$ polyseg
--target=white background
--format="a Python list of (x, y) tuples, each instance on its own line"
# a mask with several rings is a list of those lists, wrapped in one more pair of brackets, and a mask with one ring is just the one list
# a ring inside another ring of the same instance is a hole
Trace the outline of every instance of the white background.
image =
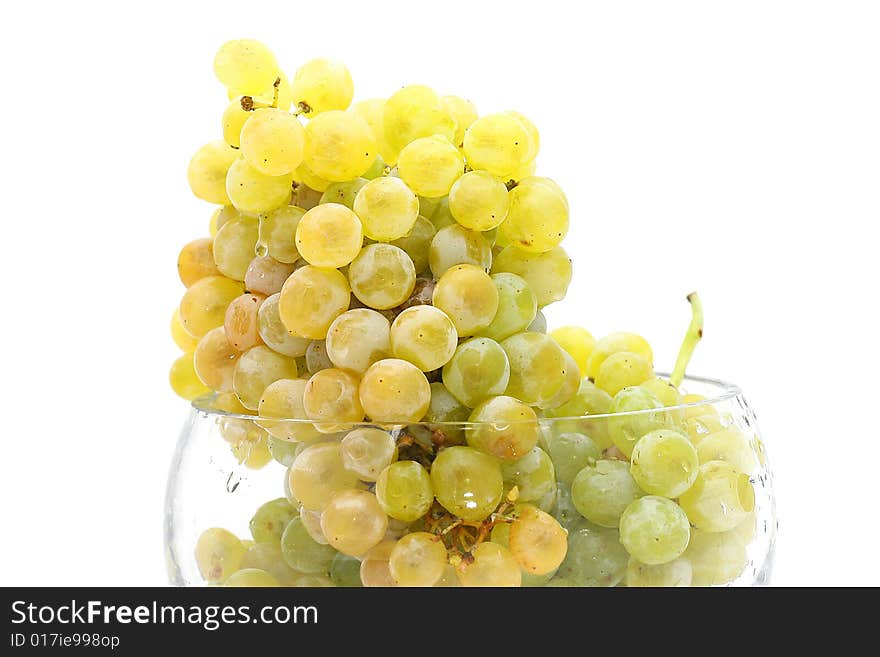
[(706, 337), (695, 355), (690, 372), (737, 381), (756, 410), (776, 473), (780, 526), (774, 583), (782, 585), (879, 584), (877, 475), (880, 458), (877, 226), (880, 215), (880, 12), (873, 2), (482, 2), (239, 2), (230, 3), (14, 3), (0, 25), (2, 185), (0, 263), (6, 288), (0, 307), (0, 398), (2, 405), (0, 468), (0, 584), (156, 585), (165, 582), (161, 527), (165, 477), (186, 406), (166, 386), (167, 369), (176, 353), (167, 331), (169, 316), (182, 291), (174, 266), (179, 246), (206, 231), (211, 208), (191, 195), (184, 176), (189, 157), (202, 143), (217, 137), (226, 95), (212, 73), (212, 54), (228, 38), (256, 37), (271, 45), (290, 75), (304, 59), (327, 55), (345, 60), (355, 77), (357, 99), (389, 94), (404, 84), (417, 82), (473, 99), (482, 112), (516, 108), (532, 118), (542, 131), (539, 172), (559, 180), (569, 195), (573, 222), (566, 245), (575, 258), (576, 282), (569, 298), (549, 313), (555, 322), (578, 321), (597, 334), (623, 329), (641, 332), (654, 344), (657, 368), (670, 368), (689, 314), (684, 295), (698, 288), (706, 306)]

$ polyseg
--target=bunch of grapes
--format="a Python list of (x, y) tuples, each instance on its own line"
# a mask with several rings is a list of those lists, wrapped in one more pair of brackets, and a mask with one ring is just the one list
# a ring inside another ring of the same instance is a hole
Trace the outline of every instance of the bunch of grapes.
[(203, 146), (189, 163), (188, 180), (196, 196), (218, 206), (210, 221), (210, 236), (185, 244), (177, 262), (186, 291), (172, 319), (172, 335), (184, 353), (171, 367), (171, 386), (181, 396), (217, 410), (221, 433), (240, 462), (253, 469), (277, 460), (286, 467), (283, 497), (263, 503), (250, 522), (252, 542), (221, 528), (205, 529), (195, 550), (204, 580), (227, 585), (358, 586), (683, 585), (729, 582), (742, 571), (755, 500), (748, 474), (754, 466), (750, 442), (711, 407), (679, 390), (685, 362), (700, 332), (700, 305), (672, 380), (655, 376), (651, 346), (635, 333), (615, 333), (597, 341), (584, 328), (564, 327), (548, 333), (541, 309), (564, 298), (573, 271), (561, 244), (569, 226), (569, 201), (554, 180), (534, 175), (540, 135), (530, 120), (513, 110), (480, 116), (471, 102), (418, 85), (405, 86), (387, 98), (352, 103), (354, 85), (344, 64), (324, 59), (309, 60), (288, 81), (268, 48), (253, 40), (236, 40), (223, 45), (215, 57), (214, 70), (230, 96), (221, 124), (223, 138)]

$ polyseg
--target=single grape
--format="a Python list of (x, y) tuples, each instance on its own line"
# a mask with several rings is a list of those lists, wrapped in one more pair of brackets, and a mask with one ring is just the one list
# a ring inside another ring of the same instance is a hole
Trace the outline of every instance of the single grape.
[(224, 111), (221, 120), (221, 126), (224, 139), (227, 144), (233, 148), (240, 148), (240, 139), (241, 131), (246, 121), (252, 116), (252, 110), (246, 110), (242, 105), (242, 100), (243, 96), (235, 96)]
[(689, 438), (694, 445), (698, 446), (702, 439), (714, 432), (724, 430), (725, 426), (720, 417), (712, 414), (686, 418), (683, 423)]
[(227, 530), (220, 528), (211, 528), (206, 530), (200, 535), (195, 548), (195, 557), (201, 576), (208, 582), (221, 582), (238, 570), (247, 549), (236, 536)]
[(327, 356), (336, 367), (362, 374), (372, 364), (388, 356), (391, 351), (391, 327), (387, 318), (372, 309), (358, 308), (343, 313), (333, 321), (328, 330), (325, 345)]
[(444, 386), (460, 403), (469, 408), (475, 407), (487, 398), (503, 394), (508, 385), (510, 370), (507, 355), (501, 345), (488, 338), (474, 338), (460, 344), (450, 360), (443, 368), (442, 376)]
[(530, 332), (547, 333), (547, 323), (546, 318), (542, 311), (539, 309), (536, 314), (534, 319), (525, 330)]
[(275, 461), (287, 468), (292, 464), (299, 452), (300, 443), (278, 438), (270, 434), (268, 440), (268, 446), (270, 454)]
[(440, 309), (426, 305), (417, 305), (404, 310), (395, 319), (390, 329), (390, 348), (394, 357), (406, 360), (425, 372), (433, 371), (445, 365), (452, 357), (458, 345), (458, 335), (452, 320)]
[[(316, 206), (320, 203), (320, 198), (333, 182), (323, 178), (310, 169), (305, 159), (294, 172), (293, 177), (297, 184), (294, 187), (294, 193), (291, 199), (292, 203), (306, 210)], [(298, 194), (300, 188), (303, 188), (302, 194)]]
[(718, 410), (710, 404), (706, 404), (700, 403), (705, 401), (705, 396), (694, 394), (686, 394), (681, 397), (680, 403), (684, 406), (684, 413), (685, 419), (702, 416), (718, 416)]
[(490, 324), (479, 334), (496, 340), (503, 340), (515, 334), (526, 330), (535, 318), (537, 311), (537, 298), (528, 285), (522, 278), (514, 274), (506, 273), (501, 273), (490, 276), (498, 292), (499, 300), (498, 309)]
[(539, 309), (564, 297), (572, 278), (572, 268), (571, 261), (562, 247), (556, 247), (544, 253), (530, 253), (513, 246), (507, 246), (494, 259), (492, 273), (500, 273), (504, 272), (516, 274), (525, 280), (536, 295)]
[(305, 163), (309, 170), (325, 180), (332, 182), (347, 181), (361, 176), (370, 167), (378, 152), (375, 139), (367, 122), (359, 114), (338, 110), (329, 110), (311, 118), (305, 129), (310, 144), (305, 156)]
[(300, 258), (294, 239), (298, 224), (306, 210), (294, 205), (285, 205), (261, 216), (260, 220), (258, 245), (265, 245), (267, 255), (282, 263), (293, 264)]
[(342, 553), (337, 553), (331, 563), (329, 574), (330, 578), (337, 587), (363, 587), (360, 576), (361, 561), (358, 558), (349, 556)]
[(456, 265), (463, 264), (473, 265), (487, 271), (491, 268), (492, 256), (491, 248), (482, 233), (469, 230), (457, 224), (454, 224), (438, 229), (431, 243), (429, 250), (429, 263), (431, 271), (435, 279), (439, 279), (443, 274)]
[(519, 564), (509, 550), (498, 544), (491, 542), (484, 542), (477, 545), (471, 552), (470, 559), (463, 560), (457, 568), (458, 576), (463, 587), (519, 587), (522, 583), (522, 576)]
[(531, 253), (544, 253), (558, 246), (567, 233), (569, 224), (569, 210), (567, 201), (561, 190), (545, 178), (537, 177), (525, 177), (509, 192), (509, 209), (506, 220), (500, 225), (499, 231), (505, 244), (511, 245)]
[(643, 563), (650, 565), (656, 565), (670, 562), (683, 554), (688, 545), (690, 537), (690, 528), (687, 517), (680, 507), (671, 500), (657, 496), (649, 495), (634, 500), (626, 509), (620, 519), (620, 540), (630, 554)]
[(194, 351), (199, 341), (187, 332), (184, 328), (180, 319), (179, 308), (175, 308), (173, 312), (170, 327), (170, 332), (173, 340), (178, 347), (185, 353), (190, 353)]
[(419, 216), (408, 234), (391, 242), (395, 246), (403, 250), (412, 260), (417, 275), (430, 273), (429, 256), (431, 244), (436, 234), (436, 230), (433, 224), (423, 216)]
[(445, 136), (435, 135), (420, 138), (411, 142), (400, 151), (397, 163), (400, 178), (418, 195), (435, 198), (448, 195), (453, 184), (464, 172), (464, 160), (460, 152)]
[(588, 524), (583, 524), (569, 531), (567, 556), (557, 571), (557, 577), (569, 580), (576, 586), (589, 587), (616, 587), (624, 577), (629, 558), (627, 551), (622, 545), (617, 531)]
[(309, 265), (296, 270), (286, 281), (280, 294), (278, 309), (281, 320), (290, 333), (301, 337), (319, 340), (324, 338), (331, 323), (349, 307), (350, 299), (350, 288), (344, 275), (334, 269), (323, 269)]
[(313, 540), (317, 543), (323, 545), (329, 545), (329, 541), (323, 532), (321, 525), (321, 519), (322, 515), (321, 511), (311, 510), (300, 508), (300, 519), (302, 520), (303, 526)]
[(220, 48), (214, 58), (214, 73), (223, 85), (239, 94), (257, 94), (273, 84), (280, 73), (275, 57), (265, 45), (258, 41), (250, 39), (239, 39), (226, 42)]
[(254, 540), (259, 543), (266, 542), (279, 543), (285, 529), (291, 520), (299, 515), (297, 509), (293, 507), (286, 498), (280, 498), (267, 502), (259, 507), (250, 521), (249, 527)]
[(488, 274), (479, 267), (467, 263), (451, 267), (438, 280), (433, 295), (433, 305), (444, 311), (453, 322), (460, 336), (470, 336), (488, 327), (497, 312), (499, 304), (499, 295), (494, 283)]
[(358, 428), (348, 433), (342, 440), (340, 445), (344, 467), (364, 481), (376, 481), (382, 471), (397, 458), (397, 447), (395, 439), (388, 432), (375, 428)]
[(247, 409), (258, 410), (260, 400), (267, 386), (273, 382), (282, 379), (295, 379), (298, 375), (296, 363), (294, 359), (277, 353), (265, 346), (260, 345), (250, 349), (238, 359), (233, 374), (233, 389), (241, 402)]
[(367, 123), (370, 127), (376, 141), (379, 153), (385, 164), (389, 165), (393, 165), (396, 161), (400, 148), (396, 148), (391, 146), (385, 136), (383, 121), (384, 108), (386, 100), (382, 98), (374, 98), (361, 101), (352, 106), (350, 110), (359, 114)]
[(219, 271), (224, 275), (235, 280), (244, 281), (248, 266), (253, 259), (258, 236), (258, 221), (252, 217), (240, 216), (225, 223), (219, 230), (213, 241), (213, 252), (214, 260)]
[(681, 397), (676, 387), (669, 381), (670, 380), (655, 376), (645, 381), (638, 385), (647, 390), (660, 400), (664, 407), (669, 407), (679, 405)]
[(310, 374), (315, 374), (320, 371), (334, 367), (333, 363), (330, 359), (326, 349), (326, 341), (322, 340), (312, 340), (306, 349), (305, 358), (307, 368)]
[(396, 544), (396, 540), (385, 540), (370, 550), (361, 560), (360, 573), (360, 578), (364, 587), (393, 587), (397, 584), (391, 573), (389, 564), (390, 556)]
[(209, 331), (200, 339), (193, 356), (194, 369), (200, 380), (211, 389), (222, 392), (231, 392), (233, 388), (233, 376), (237, 362), (241, 355), (228, 341), (223, 327), (220, 326)]
[(258, 331), (263, 342), (273, 350), (284, 355), (296, 358), (304, 356), (307, 348), (310, 343), (310, 339), (291, 335), (287, 330), (280, 317), (279, 308), (280, 293), (276, 293), (265, 299), (260, 306), (258, 312)]
[(727, 584), (733, 581), (743, 573), (749, 562), (746, 545), (736, 531), (713, 533), (692, 529), (690, 542), (684, 556), (692, 566), (692, 585), (701, 587)]
[(226, 175), (226, 193), (230, 202), (239, 211), (246, 214), (261, 214), (270, 212), (288, 204), (291, 199), (293, 176), (289, 174), (277, 176), (270, 176), (263, 173), (254, 168), (244, 159), (239, 159), (232, 163)]
[(595, 380), (597, 386), (613, 396), (623, 388), (637, 386), (645, 382), (654, 376), (653, 368), (650, 362), (637, 353), (624, 351), (612, 354), (602, 362)]
[(449, 191), (449, 211), (458, 223), (469, 230), (486, 231), (498, 227), (507, 217), (509, 206), (508, 189), (502, 181), (487, 171), (470, 171), (459, 178)]
[(434, 586), (442, 576), (447, 566), (447, 550), (439, 536), (424, 532), (413, 532), (402, 537), (395, 545), (390, 555), (389, 562), (390, 573), (399, 586), (412, 587), (427, 587)]
[(575, 326), (563, 326), (550, 332), (551, 337), (553, 337), (562, 348), (572, 356), (577, 364), (582, 376), (587, 376), (587, 361), (594, 348), (596, 341), (590, 332), (583, 328)]
[(454, 446), (440, 451), (432, 464), (430, 475), (432, 487), (436, 497), (442, 506), (452, 513), (468, 521), (479, 521), (484, 519), (495, 510), (501, 500), (503, 492), (503, 481), (500, 466), (497, 460), (470, 447)]
[(295, 269), (294, 265), (280, 262), (269, 256), (253, 258), (247, 268), (244, 279), (246, 288), (253, 293), (269, 296), (280, 292), (286, 279), (292, 274)]
[(332, 547), (315, 542), (304, 527), (302, 519), (297, 517), (288, 524), (282, 535), (280, 544), (282, 555), (286, 563), (293, 569), (305, 574), (323, 574), (328, 573), (333, 559), (338, 552)]
[(562, 350), (564, 361), (564, 376), (562, 384), (557, 392), (549, 399), (539, 404), (539, 407), (545, 410), (557, 408), (564, 405), (573, 399), (580, 389), (581, 379), (580, 371), (573, 357), (567, 351)]
[(199, 280), (208, 276), (217, 276), (221, 274), (214, 261), (213, 248), (213, 240), (209, 238), (202, 238), (187, 243), (180, 251), (177, 263), (179, 277), (185, 286), (189, 287)]
[(413, 522), (424, 516), (429, 510), (434, 498), (431, 480), (426, 469), (415, 461), (404, 460), (391, 463), (380, 474), (376, 482), (376, 495), (381, 506), (390, 517), (406, 522)]
[(478, 405), (472, 412), (468, 420), (471, 424), (466, 429), (466, 438), (469, 445), (483, 452), (507, 461), (514, 461), (523, 457), (538, 443), (538, 426), (536, 413), (530, 407), (514, 398), (507, 396), (492, 397)]
[(320, 200), (320, 204), (340, 204), (353, 211), (355, 197), (362, 187), (366, 185), (370, 180), (361, 177), (351, 180), (340, 182), (336, 182), (329, 185), (322, 195)]
[(457, 146), (461, 146), (467, 129), (478, 117), (477, 109), (471, 101), (452, 95), (447, 95), (440, 98), (442, 106), (452, 118), (455, 123), (455, 133), (452, 141)]
[(679, 503), (690, 521), (696, 528), (708, 532), (724, 532), (732, 529), (742, 522), (755, 507), (755, 498), (754, 489), (748, 475), (738, 471), (730, 463), (723, 461), (709, 461), (701, 464), (698, 476), (691, 487), (679, 497)]
[(529, 404), (539, 405), (550, 400), (559, 392), (565, 381), (568, 367), (564, 352), (554, 340), (546, 334), (526, 332), (513, 335), (500, 343), (507, 355), (510, 365), (510, 378), (506, 393)]
[(281, 585), (274, 576), (260, 569), (241, 569), (233, 574), (222, 583), (223, 587), (246, 587), (250, 588), (267, 587), (277, 587)]
[(631, 557), (627, 566), (626, 587), (687, 587), (691, 586), (693, 574), (690, 561), (684, 556), (666, 563), (657, 565), (644, 564)]
[(463, 142), (463, 149), (469, 165), (472, 169), (485, 170), (505, 180), (520, 167), (533, 159), (536, 148), (529, 130), (516, 118), (505, 113), (497, 113), (483, 116), (474, 121), (467, 130)]
[(649, 494), (672, 498), (677, 498), (692, 486), (699, 472), (700, 460), (697, 451), (686, 437), (675, 431), (669, 430), (657, 430), (644, 435), (635, 445), (631, 458), (631, 474), (640, 487)]
[(357, 487), (358, 476), (345, 469), (339, 443), (327, 442), (308, 446), (298, 455), (288, 473), (291, 492), (307, 510), (319, 510), (323, 508), (332, 495), (336, 492)]
[(391, 358), (378, 361), (367, 369), (360, 382), (359, 393), (360, 402), (366, 415), (375, 422), (398, 423), (419, 422), (426, 413), (430, 403), (430, 386), (423, 372), (408, 361)]
[(548, 441), (548, 452), (555, 468), (557, 479), (561, 482), (570, 486), (578, 473), (588, 466), (593, 466), (601, 459), (602, 449), (593, 439), (583, 433), (569, 432), (550, 437)]
[(354, 210), (363, 223), (364, 234), (371, 239), (379, 241), (392, 241), (403, 237), (410, 233), (419, 215), (419, 201), (415, 193), (399, 178), (388, 176), (372, 180), (357, 193), (354, 203)]
[(193, 283), (184, 294), (179, 307), (179, 314), (181, 322), (186, 332), (199, 339), (216, 327), (222, 327), (225, 319), (226, 310), (231, 301), (245, 292), (244, 287), (240, 282), (221, 276), (207, 276)]
[(215, 210), (211, 217), (209, 224), (209, 234), (212, 239), (222, 226), (228, 221), (241, 215), (232, 205), (226, 205)]
[(347, 425), (360, 422), (364, 419), (365, 410), (359, 398), (359, 379), (352, 373), (336, 368), (328, 368), (317, 372), (309, 379), (303, 394), (303, 405), (308, 419), (322, 421), (316, 423), (315, 428), (323, 433), (331, 433), (346, 429)]
[(239, 351), (244, 352), (258, 345), (262, 342), (258, 329), (258, 314), (265, 297), (257, 294), (244, 294), (232, 300), (227, 308), (224, 323), (224, 330), (230, 344)]
[(589, 418), (577, 419), (583, 416), (596, 415), (603, 415), (610, 412), (612, 397), (602, 390), (598, 388), (589, 379), (583, 378), (580, 383), (577, 393), (566, 403), (558, 407), (544, 411), (547, 418), (574, 418), (555, 420), (550, 425), (554, 433), (559, 434), (568, 432), (583, 433), (593, 439), (602, 450), (606, 449), (613, 444), (608, 433), (608, 423), (606, 418)]
[(393, 308), (405, 302), (415, 288), (416, 274), (415, 266), (404, 250), (390, 244), (376, 243), (364, 247), (349, 267), (348, 276), (352, 291), (359, 301), (372, 308), (382, 310)]
[(297, 117), (282, 109), (269, 107), (254, 110), (240, 131), (240, 145), (242, 156), (252, 167), (261, 173), (270, 176), (280, 176), (290, 174), (300, 165), (306, 152), (306, 132)]
[(630, 352), (638, 354), (644, 358), (649, 364), (653, 363), (653, 353), (649, 344), (643, 337), (632, 333), (619, 332), (607, 335), (597, 341), (587, 362), (587, 376), (595, 380), (598, 376), (601, 365), (612, 354), (620, 352)]
[(509, 537), (509, 550), (524, 571), (533, 575), (543, 575), (555, 572), (565, 558), (568, 548), (566, 531), (552, 516), (532, 505), (524, 504), (517, 507), (517, 518), (510, 524)]
[(321, 529), (331, 545), (340, 552), (352, 556), (361, 556), (381, 542), (386, 532), (388, 519), (372, 492), (361, 490), (346, 490), (335, 493), (328, 501), (321, 514)]
[(550, 499), (550, 509), (555, 502), (557, 482), (555, 470), (552, 461), (547, 453), (542, 448), (535, 446), (525, 456), (515, 461), (506, 461), (501, 463), (502, 474), (506, 489), (514, 486), (518, 489), (517, 502), (530, 502), (542, 508), (545, 506), (544, 501)]
[(580, 514), (597, 525), (614, 528), (619, 526), (621, 515), (630, 504), (644, 494), (630, 474), (628, 464), (622, 461), (604, 460), (596, 461), (595, 465), (585, 467), (574, 478), (571, 488), (571, 499)]
[(350, 73), (344, 64), (335, 60), (324, 58), (317, 58), (304, 63), (295, 73), (291, 87), (292, 100), (295, 105), (306, 112), (310, 116), (332, 110), (346, 110), (350, 104), (355, 90)]
[(385, 138), (390, 146), (398, 152), (418, 138), (440, 135), (450, 140), (455, 139), (456, 123), (437, 94), (430, 88), (420, 85), (410, 85), (401, 89), (388, 98), (383, 109), (382, 122)]
[(258, 470), (266, 466), (273, 460), (268, 444), (269, 436), (265, 431), (253, 423), (249, 422), (252, 427), (252, 431), (248, 434), (247, 438), (231, 445), (231, 453), (238, 463), (252, 470)]
[(227, 174), (239, 156), (238, 151), (227, 144), (222, 140), (216, 140), (207, 144), (198, 150), (189, 163), (187, 174), (188, 181), (193, 194), (198, 198), (217, 205), (230, 205), (230, 198), (227, 194), (226, 180)]
[(755, 454), (746, 437), (739, 429), (732, 427), (713, 432), (702, 438), (697, 446), (696, 451), (700, 463), (705, 463), (711, 461), (725, 461), (738, 471), (749, 475), (757, 465)]
[(212, 390), (204, 384), (197, 375), (194, 364), (194, 354), (190, 352), (182, 355), (175, 360), (169, 372), (169, 381), (174, 392), (184, 399), (190, 401), (199, 397), (209, 394)]

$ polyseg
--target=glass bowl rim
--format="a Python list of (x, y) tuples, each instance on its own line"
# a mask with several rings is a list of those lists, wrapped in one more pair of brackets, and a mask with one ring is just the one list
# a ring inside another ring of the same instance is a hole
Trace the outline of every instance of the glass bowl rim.
[[(424, 420), (416, 422), (376, 422), (365, 420), (357, 422), (336, 422), (325, 420), (313, 420), (302, 418), (266, 418), (260, 416), (229, 412), (206, 405), (216, 398), (217, 392), (198, 397), (190, 402), (193, 410), (205, 416), (261, 422), (275, 426), (279, 424), (290, 425), (308, 425), (323, 424), (344, 427), (339, 431), (348, 431), (360, 428), (381, 428), (392, 429), (420, 426), (433, 429), (446, 427), (459, 429), (468, 427), (489, 426), (496, 428), (516, 424), (537, 423), (541, 425), (575, 421), (590, 422), (606, 419), (641, 415), (661, 411), (668, 412), (685, 410), (703, 406), (714, 406), (728, 400), (742, 396), (742, 391), (738, 385), (716, 379), (698, 376), (685, 375), (683, 383), (694, 382), (711, 386), (719, 390), (718, 394), (696, 401), (669, 406), (613, 413), (557, 417), (539, 417), (535, 420), (520, 420), (502, 423), (494, 422), (448, 421), (429, 422)], [(656, 375), (668, 378), (668, 373), (658, 371)]]

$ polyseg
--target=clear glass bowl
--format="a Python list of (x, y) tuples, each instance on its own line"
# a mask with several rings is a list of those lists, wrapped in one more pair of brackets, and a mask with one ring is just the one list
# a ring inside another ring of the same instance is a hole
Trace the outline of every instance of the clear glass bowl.
[[(241, 539), (247, 549), (252, 538), (249, 523), (256, 509), (270, 500), (285, 497), (293, 501), (288, 482), (288, 467), (303, 444), (272, 439), (253, 416), (229, 414), (215, 408), (213, 397), (196, 400), (181, 433), (173, 459), (167, 487), (165, 522), (165, 551), (171, 584), (193, 586), (212, 584), (201, 573), (195, 550), (201, 534), (211, 528), (224, 528)], [(689, 437), (703, 458), (726, 459), (745, 470), (754, 492), (753, 508), (734, 529), (716, 534), (692, 527), (689, 547), (678, 561), (687, 563), (657, 574), (659, 584), (752, 586), (768, 584), (772, 565), (776, 527), (775, 506), (770, 468), (754, 414), (738, 387), (714, 380), (688, 376), (681, 389), (706, 397), (703, 401), (664, 408), (676, 428)], [(618, 540), (618, 530), (598, 527), (582, 517), (570, 502), (570, 488), (560, 483), (555, 491), (531, 502), (557, 517), (570, 534), (567, 558), (555, 576), (524, 576), (523, 585), (613, 586), (650, 584), (652, 573), (640, 575)], [(540, 447), (564, 433), (577, 432), (589, 436), (602, 446), (609, 444), (609, 432), (656, 411), (540, 419)], [(383, 428), (400, 444), (415, 443), (415, 448), (431, 450), (434, 443), (464, 442), (464, 430), (475, 425), (466, 423), (419, 424)], [(325, 586), (358, 583), (358, 563), (341, 556), (331, 572), (309, 573), (292, 572), (282, 563), (275, 565), (289, 575), (284, 583), (297, 586)], [(395, 538), (410, 530), (404, 523), (391, 520), (388, 537)], [(272, 420), (293, 429), (309, 429), (307, 420)], [(224, 578), (236, 569), (237, 551), (225, 566)], [(340, 440), (347, 432), (321, 435), (320, 441)], [(626, 460), (613, 446), (604, 456)], [(705, 437), (726, 430), (726, 435), (703, 444)], [(442, 577), (441, 584), (458, 585), (454, 575)], [(400, 458), (412, 457), (412, 445), (400, 450)], [(278, 549), (267, 547), (262, 555), (279, 555)], [(344, 429), (379, 426), (367, 423)], [(318, 514), (311, 514), (316, 526)]]

